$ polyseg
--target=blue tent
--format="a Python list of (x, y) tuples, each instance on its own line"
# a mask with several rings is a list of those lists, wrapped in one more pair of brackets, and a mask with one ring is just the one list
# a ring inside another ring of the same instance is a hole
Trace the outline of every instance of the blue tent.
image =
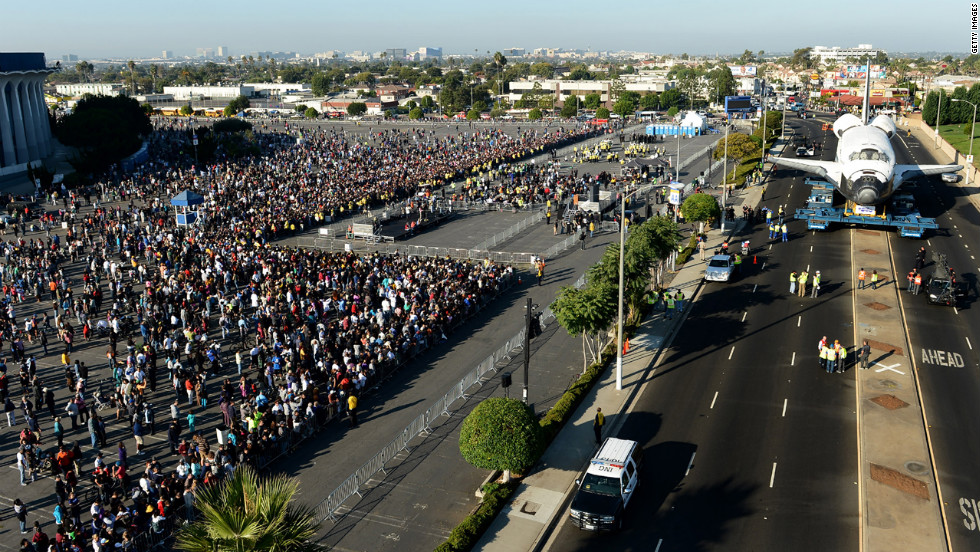
[(192, 191), (186, 190), (171, 199), (171, 205), (182, 207), (186, 207), (203, 204), (204, 200), (203, 196)]

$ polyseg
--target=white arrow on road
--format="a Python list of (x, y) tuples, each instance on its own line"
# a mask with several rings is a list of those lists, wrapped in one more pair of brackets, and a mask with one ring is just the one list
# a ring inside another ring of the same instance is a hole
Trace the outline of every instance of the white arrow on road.
[(894, 369), (902, 364), (898, 363), (893, 365), (885, 365), (880, 363), (874, 362), (875, 365), (881, 366), (881, 368), (877, 369), (875, 373), (880, 373), (884, 371), (889, 370), (897, 373), (901, 375), (905, 375), (904, 372), (898, 371), (900, 370)]

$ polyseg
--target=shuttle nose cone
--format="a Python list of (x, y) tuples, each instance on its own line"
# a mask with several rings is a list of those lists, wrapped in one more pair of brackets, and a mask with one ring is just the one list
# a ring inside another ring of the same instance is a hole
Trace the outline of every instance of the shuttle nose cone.
[(874, 204), (878, 199), (879, 195), (877, 189), (870, 187), (865, 187), (857, 192), (855, 200), (860, 204), (867, 205)]
[(870, 205), (875, 204), (880, 200), (882, 184), (878, 179), (873, 176), (861, 176), (854, 184), (853, 190), (854, 200), (858, 203), (864, 205)]

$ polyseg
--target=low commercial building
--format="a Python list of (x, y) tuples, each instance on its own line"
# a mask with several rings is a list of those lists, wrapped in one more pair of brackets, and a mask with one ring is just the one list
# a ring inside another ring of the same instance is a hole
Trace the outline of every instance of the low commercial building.
[(62, 96), (79, 97), (85, 94), (111, 96), (113, 97), (126, 94), (126, 90), (124, 85), (120, 83), (68, 83), (66, 84), (56, 84), (55, 87), (57, 93)]
[(240, 96), (251, 97), (255, 97), (255, 90), (253, 86), (247, 85), (241, 86), (164, 86), (163, 94), (172, 94), (175, 101), (181, 101), (195, 99), (225, 99), (230, 100)]
[(266, 97), (271, 96), (281, 96), (285, 94), (311, 92), (311, 85), (307, 83), (245, 83), (245, 86), (252, 88), (256, 96)]
[[(557, 107), (570, 100), (575, 101), (575, 96), (579, 96), (579, 102), (586, 96), (593, 94), (599, 94), (602, 103), (608, 107), (612, 107), (612, 94), (613, 80), (592, 80), (570, 81), (547, 79), (545, 80), (531, 80), (513, 81), (508, 84), (510, 91), (508, 98), (511, 102), (518, 100), (526, 93), (532, 93), (538, 84), (542, 94), (554, 95)], [(674, 82), (659, 78), (635, 78), (621, 81), (625, 90), (635, 92), (642, 96), (651, 93), (661, 93), (677, 86)]]

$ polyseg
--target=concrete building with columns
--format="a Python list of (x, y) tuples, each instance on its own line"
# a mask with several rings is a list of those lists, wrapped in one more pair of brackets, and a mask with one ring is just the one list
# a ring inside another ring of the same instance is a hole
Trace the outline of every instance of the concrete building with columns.
[(25, 172), (31, 163), (42, 160), (53, 153), (53, 140), (44, 95), (43, 86), (46, 76), (55, 70), (46, 67), (44, 53), (0, 53), (0, 176)]

